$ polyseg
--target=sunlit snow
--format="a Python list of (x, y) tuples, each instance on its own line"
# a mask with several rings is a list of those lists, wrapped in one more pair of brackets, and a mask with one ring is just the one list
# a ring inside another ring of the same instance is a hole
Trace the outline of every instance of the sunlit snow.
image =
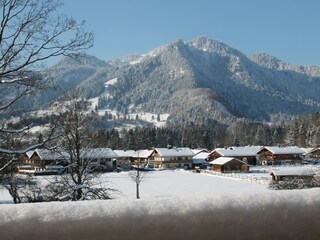
[[(121, 194), (113, 194), (115, 199), (103, 201), (37, 203), (31, 204), (2, 204), (0, 214), (0, 239), (7, 239), (149, 239), (257, 239), (261, 240), (266, 239), (317, 239), (319, 235), (318, 224), (318, 218), (320, 211), (320, 189), (280, 191), (270, 190), (263, 184), (218, 176), (194, 173), (190, 171), (174, 170), (147, 172), (144, 180), (140, 186), (141, 200), (135, 200), (135, 183), (130, 180), (127, 172), (104, 174), (101, 180), (109, 186), (120, 190)], [(1, 195), (2, 201), (6, 197), (3, 190)]]

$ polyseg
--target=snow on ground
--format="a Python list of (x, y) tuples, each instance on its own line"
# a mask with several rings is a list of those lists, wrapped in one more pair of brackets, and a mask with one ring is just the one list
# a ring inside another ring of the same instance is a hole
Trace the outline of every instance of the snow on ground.
[[(114, 194), (114, 200), (75, 202), (60, 202), (25, 204), (0, 204), (0, 239), (83, 239), (233, 239), (292, 239), (318, 239), (320, 232), (318, 225), (318, 217), (320, 213), (320, 188), (284, 191), (269, 190), (266, 185), (249, 182), (241, 180), (181, 170), (165, 170), (146, 173), (145, 178), (140, 187), (141, 199), (135, 200), (135, 184), (129, 177), (128, 172), (112, 173), (103, 174), (102, 180), (106, 185), (120, 190), (123, 194)], [(3, 201), (6, 197), (2, 190), (0, 196)]]
[[(263, 193), (269, 191), (265, 185), (241, 181), (241, 180), (206, 174), (196, 174), (191, 171), (177, 170), (165, 170), (163, 171), (158, 171), (144, 172), (145, 176), (144, 180), (140, 186), (140, 194), (143, 199), (156, 199), (185, 198), (190, 198), (195, 196), (202, 197), (211, 197), (220, 195), (227, 195), (231, 194), (236, 195)], [(122, 192), (122, 196), (115, 196), (115, 198), (135, 199), (135, 184), (129, 177), (127, 172), (122, 172), (120, 173), (111, 173), (103, 175), (109, 180), (110, 186)]]
[(87, 101), (91, 102), (91, 109), (95, 109), (98, 105), (98, 103), (99, 97), (94, 97), (96, 98), (92, 98)]
[[(171, 114), (159, 114), (159, 116), (155, 113), (141, 112), (133, 112), (129, 114), (128, 113), (127, 118), (132, 119), (136, 119), (137, 115), (139, 119), (145, 121), (152, 123), (157, 127), (161, 127), (165, 125), (167, 120), (170, 115)], [(159, 119), (157, 118), (159, 117)]]
[(47, 124), (43, 126), (36, 126), (31, 128), (26, 131), (29, 132), (33, 134), (46, 132), (46, 131), (50, 130), (50, 128), (49, 124)]

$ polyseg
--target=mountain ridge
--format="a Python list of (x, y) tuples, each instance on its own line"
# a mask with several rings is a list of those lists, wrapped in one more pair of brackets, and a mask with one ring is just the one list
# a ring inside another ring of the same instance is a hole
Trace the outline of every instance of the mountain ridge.
[[(106, 62), (89, 55), (88, 60), (79, 63), (67, 62), (57, 63), (52, 70), (58, 70), (55, 76), (55, 82), (66, 92), (77, 88), (85, 98), (106, 98), (103, 108), (117, 109), (126, 113), (129, 107), (133, 106), (148, 112), (170, 114), (169, 120), (176, 123), (187, 122), (204, 122), (211, 120), (225, 123), (234, 118), (247, 118), (253, 120), (269, 121), (273, 116), (278, 114), (297, 115), (320, 110), (320, 67), (312, 66), (300, 66), (286, 63), (266, 53), (260, 53), (248, 56), (222, 42), (202, 36), (186, 42), (179, 39), (141, 55), (129, 55), (121, 59), (114, 59)], [(116, 82), (106, 90), (105, 83), (111, 79), (117, 78)], [(59, 95), (57, 92), (49, 101), (54, 101), (58, 99)], [(60, 65), (64, 68), (56, 68)]]

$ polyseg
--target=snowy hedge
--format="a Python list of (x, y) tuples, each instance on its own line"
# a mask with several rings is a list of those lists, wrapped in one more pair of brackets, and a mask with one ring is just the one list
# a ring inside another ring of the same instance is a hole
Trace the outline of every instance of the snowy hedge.
[(320, 232), (318, 225), (320, 212), (320, 188), (306, 190), (278, 191), (271, 191), (267, 194), (248, 195), (243, 197), (227, 196), (222, 196), (210, 198), (193, 198), (142, 200), (118, 200), (74, 202), (56, 202), (12, 205), (14, 204), (1, 204), (0, 209), (0, 239), (108, 239), (247, 239), (318, 239)]

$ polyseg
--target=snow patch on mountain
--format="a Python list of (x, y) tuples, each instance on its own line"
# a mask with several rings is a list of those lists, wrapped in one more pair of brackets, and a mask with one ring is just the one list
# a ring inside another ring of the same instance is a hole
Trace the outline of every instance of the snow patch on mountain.
[(115, 78), (111, 79), (105, 82), (105, 87), (107, 87), (109, 85), (113, 85), (117, 83), (118, 79), (119, 78)]

